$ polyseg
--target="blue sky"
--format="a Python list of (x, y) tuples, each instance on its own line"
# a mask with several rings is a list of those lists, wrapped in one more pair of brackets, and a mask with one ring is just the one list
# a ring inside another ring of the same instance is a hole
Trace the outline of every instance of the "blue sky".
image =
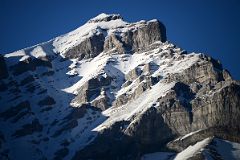
[(118, 13), (122, 15), (126, 21), (132, 22), (144, 19), (148, 20), (156, 18), (163, 22), (167, 29), (168, 40), (189, 51), (202, 52), (220, 60), (223, 64), (232, 74), (235, 78), (240, 79), (240, 46), (239, 42), (240, 32), (240, 0), (170, 0), (166, 1), (158, 0), (86, 0), (88, 1), (75, 0), (0, 0), (0, 53), (7, 53), (39, 43), (68, 32), (78, 27), (83, 24), (89, 19), (101, 13)]

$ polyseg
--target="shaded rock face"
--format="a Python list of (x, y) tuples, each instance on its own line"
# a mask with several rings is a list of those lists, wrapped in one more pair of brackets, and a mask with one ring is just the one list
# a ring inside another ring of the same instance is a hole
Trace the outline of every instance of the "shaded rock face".
[(40, 122), (36, 119), (31, 122), (33, 123), (23, 125), (21, 129), (17, 130), (16, 131), (12, 136), (16, 138), (32, 134), (35, 132), (41, 132), (43, 128), (43, 126), (39, 123)]
[[(78, 151), (74, 156), (73, 159), (89, 159), (90, 157), (94, 159), (140, 159), (142, 153), (147, 152), (156, 151), (156, 148), (163, 148), (162, 146), (166, 144), (173, 135), (174, 134), (165, 134), (167, 133), (171, 133), (171, 131), (165, 123), (162, 117), (158, 115), (155, 108), (151, 108), (145, 112), (139, 119), (139, 120), (132, 124), (126, 129), (125, 126), (129, 125), (129, 122), (124, 121), (118, 122), (111, 126), (110, 128), (103, 131), (94, 142), (93, 145), (88, 146), (82, 150)], [(101, 149), (100, 151), (99, 146)]]
[(91, 104), (92, 105), (98, 108), (99, 108), (104, 111), (105, 110), (109, 108), (109, 97), (108, 99), (107, 95), (103, 95), (102, 97), (94, 100)]
[(132, 69), (134, 70), (129, 71), (128, 75), (127, 73), (125, 77), (127, 79), (125, 80), (131, 81), (135, 80), (137, 78), (141, 75), (141, 70), (137, 68)]
[(16, 64), (12, 66), (10, 66), (11, 71), (12, 69), (13, 75), (17, 75), (16, 76), (28, 71), (35, 71), (37, 67), (42, 66), (50, 68), (52, 67), (52, 65), (50, 61), (50, 60), (47, 59), (45, 60), (33, 58), (29, 58), (29, 59), (25, 61), (21, 61)]
[(3, 56), (1, 54), (0, 56), (0, 79), (7, 78), (8, 76), (8, 72), (6, 64)]
[(20, 85), (25, 85), (29, 83), (34, 81), (34, 77), (31, 75), (25, 78), (21, 81)]
[[(157, 113), (157, 109), (153, 107), (149, 109), (143, 114), (139, 118), (137, 122), (131, 124), (125, 131), (125, 134), (129, 135), (135, 139), (140, 143), (143, 145), (148, 146), (146, 145), (152, 146), (150, 145), (157, 146), (162, 146), (159, 144), (163, 144), (163, 143), (168, 141), (173, 135), (173, 134), (165, 122), (160, 113)], [(165, 134), (168, 133), (170, 134)]]
[(193, 100), (194, 120), (192, 126), (193, 130), (196, 128), (206, 128), (210, 126), (220, 126), (235, 130), (239, 130), (240, 127), (238, 123), (235, 123), (239, 120), (240, 116), (240, 107), (239, 109), (240, 102), (239, 98), (240, 94), (240, 88), (239, 84), (231, 83), (227, 86), (223, 86), (223, 88), (216, 94), (214, 94), (199, 102), (198, 100), (194, 101)]
[(5, 111), (1, 113), (0, 114), (2, 119), (7, 120), (13, 118), (14, 118), (13, 121), (14, 122), (15, 122), (19, 119), (25, 115), (30, 113), (31, 109), (30, 104), (28, 101), (23, 101), (25, 102), (21, 102), (15, 106), (10, 108)]
[[(169, 106), (166, 106), (166, 110), (164, 110), (165, 114), (163, 114), (166, 122), (171, 126), (172, 130), (178, 134), (183, 135), (196, 130), (200, 129), (204, 129), (215, 126), (239, 129), (239, 127), (236, 123), (237, 119), (239, 119), (239, 100), (235, 97), (239, 97), (239, 84), (231, 84), (223, 88), (218, 93), (208, 97), (202, 97), (199, 95), (194, 99), (190, 101), (190, 105), (185, 103), (178, 102), (175, 96), (170, 98), (166, 101), (170, 101)], [(227, 102), (232, 101), (230, 106)], [(192, 107), (185, 110), (183, 110), (187, 107)], [(229, 93), (229, 91), (232, 92), (233, 93)], [(234, 110), (234, 113), (231, 111)], [(169, 103), (164, 103), (167, 104)]]
[[(138, 150), (140, 146), (141, 145), (136, 144), (132, 138), (123, 134), (122, 133), (120, 128), (122, 128), (128, 123), (124, 122), (117, 122), (108, 130), (104, 131), (95, 141), (96, 145), (92, 145), (88, 146), (82, 150), (76, 152), (74, 156), (73, 157), (74, 160), (83, 159), (89, 159), (89, 157), (95, 159), (132, 159), (133, 157), (137, 158), (141, 158), (138, 154)], [(97, 148), (100, 147), (101, 149)], [(108, 139), (108, 141), (105, 140)], [(91, 153), (95, 152), (94, 153), (94, 154)]]
[(38, 102), (39, 107), (40, 106), (43, 106), (52, 105), (56, 103), (56, 102), (52, 97), (48, 96)]
[(65, 53), (65, 56), (68, 58), (79, 58), (80, 60), (86, 58), (84, 59), (96, 57), (97, 55), (103, 51), (104, 40), (105, 40), (104, 34), (100, 33), (102, 34), (96, 35), (91, 36), (93, 37), (88, 38), (75, 47), (72, 48)]
[[(94, 106), (103, 110), (107, 109), (110, 106), (108, 105), (109, 101), (108, 96), (104, 94), (102, 94), (102, 91), (110, 85), (112, 81), (112, 78), (110, 77), (104, 77), (100, 75), (100, 76), (93, 78), (89, 80), (78, 90), (78, 94), (72, 101), (72, 103), (79, 104), (89, 103), (92, 101), (94, 102), (90, 103)], [(100, 98), (96, 98), (100, 96), (103, 96)]]
[(171, 75), (167, 78), (168, 82), (175, 81), (181, 81), (187, 84), (191, 84), (194, 82), (196, 82), (202, 84), (210, 84), (212, 83), (213, 85), (222, 80), (223, 80), (222, 76), (222, 72), (218, 72), (214, 65), (211, 62), (207, 61), (202, 64), (199, 64), (197, 63), (192, 66), (184, 71), (183, 73)]

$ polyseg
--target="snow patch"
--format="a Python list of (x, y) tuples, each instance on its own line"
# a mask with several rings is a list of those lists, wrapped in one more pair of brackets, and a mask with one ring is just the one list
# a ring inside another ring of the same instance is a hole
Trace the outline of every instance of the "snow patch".
[(174, 159), (175, 160), (186, 160), (192, 157), (204, 149), (204, 147), (208, 145), (212, 139), (213, 138), (207, 138), (201, 141), (196, 143), (195, 145), (187, 147), (186, 149), (179, 153), (178, 153)]

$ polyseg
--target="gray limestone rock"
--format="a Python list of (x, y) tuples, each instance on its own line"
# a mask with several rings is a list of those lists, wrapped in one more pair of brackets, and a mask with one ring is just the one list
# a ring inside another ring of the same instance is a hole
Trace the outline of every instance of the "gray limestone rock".
[(91, 101), (91, 105), (95, 107), (100, 108), (102, 111), (108, 109), (110, 105), (109, 104), (109, 97), (108, 99), (107, 95), (100, 95), (100, 97), (98, 97), (94, 100), (93, 101), (92, 103)]
[(104, 43), (104, 50), (107, 51), (108, 51), (112, 49), (116, 48), (119, 53), (124, 53), (125, 51), (124, 45), (122, 41), (121, 42), (121, 37), (116, 36), (118, 35), (112, 34), (109, 36), (108, 36)]
[(134, 80), (140, 76), (142, 71), (138, 68), (137, 67), (127, 73), (125, 76), (125, 79), (129, 81), (133, 81)]
[(151, 44), (157, 41), (160, 41), (165, 42), (166, 40), (166, 31), (165, 27), (161, 22), (157, 21), (149, 21), (146, 26), (140, 28), (134, 32), (133, 31), (132, 40), (132, 45), (133, 50), (138, 51), (136, 50), (142, 49), (149, 46)]
[(157, 21), (150, 21), (143, 25), (143, 24), (135, 30), (134, 31), (130, 31), (124, 32), (121, 36), (113, 34), (109, 36), (105, 42), (104, 46), (104, 50), (106, 51), (115, 48), (117, 49), (119, 53), (139, 51), (139, 50), (143, 50), (147, 48), (152, 44), (157, 41), (165, 42), (166, 40), (166, 30), (164, 25), (160, 22), (156, 20)]
[(98, 108), (104, 109), (108, 108), (107, 102), (108, 104), (108, 99), (107, 95), (105, 95), (103, 96), (105, 97), (98, 100), (94, 100), (101, 94), (101, 90), (102, 90), (110, 85), (112, 81), (112, 78), (108, 76), (106, 77), (99, 75), (98, 77), (90, 79), (78, 90), (78, 95), (72, 100), (72, 104), (73, 103), (80, 105), (84, 103), (89, 103), (93, 100), (92, 104)]
[(65, 57), (70, 58), (77, 58), (81, 60), (82, 59), (93, 58), (97, 56), (97, 55), (103, 51), (104, 42), (105, 38), (103, 33), (99, 33), (101, 34), (95, 34), (92, 36), (88, 38), (87, 38), (82, 42), (78, 45), (68, 50), (64, 55)]

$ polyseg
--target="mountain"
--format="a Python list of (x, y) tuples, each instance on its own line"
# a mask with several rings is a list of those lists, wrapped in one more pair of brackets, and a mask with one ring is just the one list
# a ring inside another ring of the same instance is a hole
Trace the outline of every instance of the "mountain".
[(189, 53), (168, 41), (165, 26), (158, 20), (142, 21), (131, 23), (125, 22), (119, 14), (101, 14), (91, 19), (82, 26), (73, 31), (43, 43), (11, 53), (0, 55), (0, 159), (67, 159), (144, 159), (148, 158), (167, 159), (239, 159), (240, 151), (240, 82), (233, 79), (228, 71), (224, 69), (219, 61), (201, 53)]

